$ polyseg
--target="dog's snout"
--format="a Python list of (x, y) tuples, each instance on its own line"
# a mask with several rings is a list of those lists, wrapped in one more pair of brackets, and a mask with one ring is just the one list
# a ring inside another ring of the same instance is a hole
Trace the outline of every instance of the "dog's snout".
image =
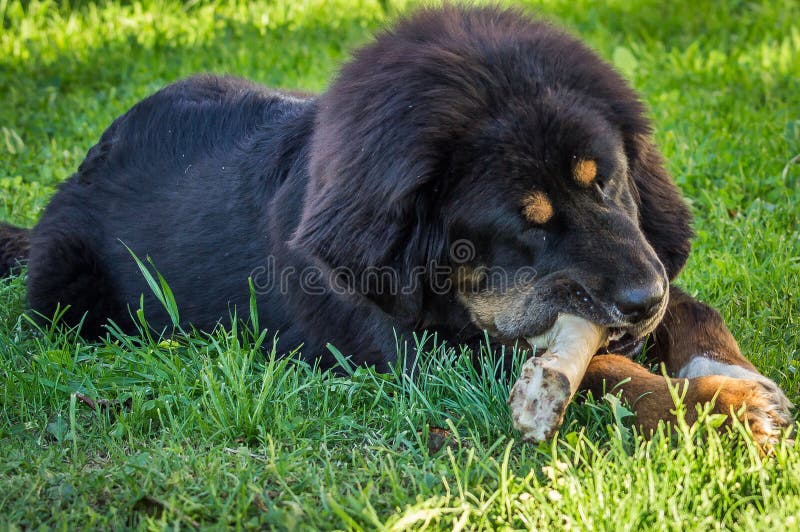
[(640, 322), (652, 317), (658, 311), (661, 306), (666, 294), (666, 290), (663, 281), (659, 280), (657, 281), (639, 285), (627, 286), (622, 287), (616, 295), (614, 304), (620, 313), (624, 316), (626, 320), (632, 323)]

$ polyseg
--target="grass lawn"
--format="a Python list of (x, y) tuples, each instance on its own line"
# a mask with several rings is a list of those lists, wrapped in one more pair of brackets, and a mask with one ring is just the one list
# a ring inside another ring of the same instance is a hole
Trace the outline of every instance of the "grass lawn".
[[(263, 355), (259, 344), (271, 345), (273, 332), (241, 342), (231, 330), (166, 340), (110, 334), (105, 343), (89, 345), (69, 333), (35, 330), (23, 317), (24, 283), (14, 279), (0, 283), (0, 528), (142, 528), (227, 526), (290, 529), (524, 528), (785, 530), (800, 527), (800, 448), (781, 445), (767, 458), (749, 441), (744, 428), (718, 436), (711, 417), (646, 442), (626, 427), (626, 408), (611, 396), (571, 406), (558, 440), (538, 447), (516, 441), (505, 403), (509, 385), (492, 380), (492, 368), (472, 369), (461, 351), (426, 340), (419, 346), (428, 377), (420, 382), (358, 370), (345, 378)], [(721, 310), (746, 354), (797, 403), (800, 398), (800, 165), (785, 166), (800, 150), (800, 4), (793, 0), (594, 1), (550, 0), (534, 6), (541, 14), (578, 33), (629, 77), (651, 108), (658, 143), (696, 215), (694, 252), (679, 284)], [(276, 87), (322, 90), (348, 52), (405, 5), (367, 0), (218, 0), (213, 2), (165, 0), (66, 1), (0, 0), (0, 220), (33, 225), (58, 183), (71, 174), (105, 127), (136, 101), (174, 79), (198, 71), (233, 72)], [(90, 409), (83, 397), (107, 400)]]

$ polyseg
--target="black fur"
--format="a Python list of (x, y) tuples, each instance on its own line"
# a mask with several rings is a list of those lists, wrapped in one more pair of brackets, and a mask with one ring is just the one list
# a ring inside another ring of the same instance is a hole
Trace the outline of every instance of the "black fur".
[(27, 258), (29, 253), (29, 230), (17, 227), (4, 223), (0, 222), (0, 278), (16, 273)]
[[(142, 258), (149, 256), (173, 289), (183, 321), (208, 331), (235, 311), (246, 319), (249, 275), (257, 282), (260, 324), (280, 333), (280, 349), (288, 350), (303, 342), (303, 355), (331, 365), (327, 341), (359, 362), (386, 369), (395, 362), (395, 333), (407, 339), (420, 328), (441, 329), (452, 341), (462, 341), (487, 329), (499, 339), (510, 340), (544, 331), (559, 312), (575, 312), (638, 337), (652, 330), (661, 318), (657, 312), (637, 320), (621, 318), (615, 307), (625, 289), (660, 285), (677, 275), (689, 253), (690, 215), (649, 139), (650, 127), (638, 98), (617, 73), (573, 37), (511, 9), (448, 7), (418, 11), (357, 52), (324, 95), (297, 99), (239, 79), (202, 75), (180, 81), (145, 99), (115, 121), (89, 153), (75, 175), (62, 185), (31, 234), (28, 287), (31, 308), (50, 317), (58, 305), (71, 305), (64, 321), (75, 324), (85, 313), (84, 334), (99, 335), (107, 318), (131, 327), (128, 309), (144, 294), (146, 316), (157, 327), (168, 322), (125, 246)], [(441, 287), (442, 275), (452, 281), (460, 272), (488, 268), (511, 275), (525, 266), (535, 270), (535, 280), (521, 286)], [(553, 218), (537, 227), (522, 217), (522, 200), (532, 189), (546, 192), (555, 208)], [(604, 190), (579, 188), (571, 179), (571, 166), (577, 159), (596, 159)], [(503, 303), (488, 324), (477, 315), (491, 296)], [(466, 240), (475, 253), (455, 261), (451, 246)], [(304, 270), (325, 277), (302, 290), (299, 280)], [(394, 287), (371, 275), (377, 271), (392, 272)], [(281, 288), (279, 280), (291, 269), (298, 273)], [(0, 246), (7, 255), (9, 242), (0, 231)]]

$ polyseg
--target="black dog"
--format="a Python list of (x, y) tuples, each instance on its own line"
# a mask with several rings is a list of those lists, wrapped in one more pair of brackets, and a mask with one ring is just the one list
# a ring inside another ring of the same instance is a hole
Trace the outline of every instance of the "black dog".
[[(261, 324), (280, 333), (281, 350), (303, 344), (303, 354), (330, 366), (329, 341), (357, 361), (385, 370), (396, 362), (395, 333), (407, 339), (422, 328), (439, 330), (455, 343), (487, 332), (501, 341), (530, 337), (549, 329), (560, 311), (580, 315), (613, 329), (618, 340), (611, 350), (633, 350), (647, 334), (654, 333), (653, 354), (677, 376), (689, 378), (689, 401), (708, 401), (721, 389), (716, 408), (725, 413), (746, 403), (751, 426), (760, 439), (770, 439), (790, 421), (786, 397), (744, 358), (716, 312), (669, 286), (686, 261), (690, 246), (690, 215), (652, 143), (643, 104), (615, 71), (574, 38), (510, 9), (445, 7), (419, 11), (357, 52), (324, 95), (304, 98), (278, 93), (239, 79), (199, 75), (176, 83), (141, 101), (109, 127), (76, 172), (59, 190), (30, 236), (6, 225), (1, 247), (7, 270), (14, 260), (28, 258), (28, 295), (31, 308), (47, 317), (68, 304), (66, 324), (83, 323), (84, 335), (100, 335), (108, 317), (125, 326), (143, 293), (145, 312), (154, 326), (170, 323), (130, 255), (149, 256), (175, 294), (183, 321), (207, 331), (233, 314), (246, 319), (249, 276), (254, 281)], [(620, 355), (598, 355), (593, 361), (584, 384), (597, 390), (631, 379), (621, 387), (646, 428), (669, 416), (671, 404), (665, 380)]]

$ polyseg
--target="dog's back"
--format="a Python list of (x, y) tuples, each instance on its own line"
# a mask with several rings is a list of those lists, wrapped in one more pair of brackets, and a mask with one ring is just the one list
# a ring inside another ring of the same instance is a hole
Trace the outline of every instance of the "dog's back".
[(227, 305), (247, 308), (247, 276), (269, 253), (269, 239), (255, 238), (270, 194), (281, 181), (282, 161), (292, 158), (281, 151), (283, 133), (308, 106), (306, 101), (283, 95), (238, 78), (203, 75), (182, 80), (144, 99), (114, 122), (91, 149), (75, 174), (62, 185), (33, 230), (0, 225), (0, 275), (8, 275), (20, 262), (28, 260), (28, 299), (32, 309), (48, 319), (69, 304), (61, 320), (72, 326), (82, 322), (82, 332), (89, 337), (101, 334), (107, 317), (124, 326), (130, 323), (128, 306), (138, 306), (139, 294), (144, 294), (148, 318), (157, 324), (168, 324), (168, 317), (150, 292), (130, 253), (151, 258), (177, 296), (185, 320), (210, 331)]

